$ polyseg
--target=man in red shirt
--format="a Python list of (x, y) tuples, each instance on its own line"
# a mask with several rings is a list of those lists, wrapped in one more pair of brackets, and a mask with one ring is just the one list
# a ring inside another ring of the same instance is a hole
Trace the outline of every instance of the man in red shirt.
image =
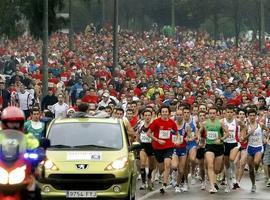
[(168, 184), (169, 175), (171, 167), (171, 161), (174, 150), (175, 145), (173, 142), (173, 137), (177, 132), (177, 126), (175, 122), (171, 119), (170, 118), (170, 108), (167, 106), (162, 105), (164, 106), (161, 106), (160, 111), (161, 117), (160, 117), (156, 119), (150, 124), (149, 129), (147, 132), (148, 138), (149, 136), (152, 140), (152, 144), (154, 151), (156, 159), (157, 160), (159, 164), (158, 165), (160, 173), (164, 170), (163, 181), (163, 185), (160, 191), (163, 195), (164, 194)]
[(83, 96), (82, 101), (82, 102), (87, 103), (92, 103), (97, 104), (99, 100), (97, 95), (96, 92), (95, 88), (91, 88), (87, 90), (85, 95)]

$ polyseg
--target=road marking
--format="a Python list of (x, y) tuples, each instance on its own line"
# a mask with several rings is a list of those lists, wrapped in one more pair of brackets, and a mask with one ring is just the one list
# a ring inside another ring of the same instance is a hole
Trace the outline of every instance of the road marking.
[[(158, 193), (160, 193), (160, 189), (161, 188), (157, 189), (148, 193), (145, 195), (137, 199), (138, 200), (143, 200), (147, 199), (152, 196)], [(166, 188), (169, 189), (173, 186), (170, 185)]]

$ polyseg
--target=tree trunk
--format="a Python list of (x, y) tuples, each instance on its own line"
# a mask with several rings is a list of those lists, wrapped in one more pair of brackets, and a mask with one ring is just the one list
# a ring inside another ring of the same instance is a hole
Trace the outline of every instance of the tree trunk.
[(48, 91), (48, 0), (43, 0), (43, 37), (42, 57), (42, 93), (42, 97), (44, 97), (47, 95)]
[(219, 1), (215, 0), (214, 9), (213, 19), (214, 17), (213, 21), (214, 19), (214, 34), (215, 44), (217, 39), (218, 40), (219, 29), (218, 18), (218, 11), (219, 13), (218, 8), (218, 2)]
[(219, 31), (218, 28), (219, 30), (218, 23), (218, 15), (217, 11), (215, 11), (214, 16), (214, 35), (215, 43), (217, 39), (218, 41), (218, 35)]
[(239, 40), (240, 30), (240, 26), (241, 24), (239, 20), (240, 20), (239, 17), (239, 0), (233, 0), (234, 4), (234, 18), (235, 34), (235, 44), (237, 48), (239, 45)]
[(112, 70), (114, 74), (114, 70), (118, 65), (118, 0), (114, 0), (114, 13), (113, 30), (113, 68)]
[(175, 26), (175, 0), (171, 0), (171, 25), (173, 29)]
[(73, 36), (73, 18), (72, 14), (73, 16), (72, 9), (73, 11), (72, 6), (72, 0), (69, 0), (69, 50), (72, 51), (73, 51), (74, 48), (73, 47), (74, 40), (72, 39), (74, 39)]
[(261, 53), (264, 49), (265, 32), (265, 26), (264, 11), (264, 0), (259, 0), (259, 45), (260, 51)]

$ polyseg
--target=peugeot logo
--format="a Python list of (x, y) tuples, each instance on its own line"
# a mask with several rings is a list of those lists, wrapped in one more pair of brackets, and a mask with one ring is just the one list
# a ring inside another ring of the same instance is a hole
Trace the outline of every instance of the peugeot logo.
[(88, 165), (86, 164), (76, 164), (77, 169), (80, 170), (86, 170), (88, 167)]

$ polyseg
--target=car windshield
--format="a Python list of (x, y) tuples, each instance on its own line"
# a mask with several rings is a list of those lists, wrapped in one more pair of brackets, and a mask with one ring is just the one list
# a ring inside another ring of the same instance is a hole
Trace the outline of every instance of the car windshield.
[(112, 149), (121, 149), (123, 144), (120, 124), (104, 123), (98, 123), (69, 123), (53, 124), (51, 128), (49, 133), (48, 138), (51, 142), (51, 147), (72, 148), (89, 148)]

